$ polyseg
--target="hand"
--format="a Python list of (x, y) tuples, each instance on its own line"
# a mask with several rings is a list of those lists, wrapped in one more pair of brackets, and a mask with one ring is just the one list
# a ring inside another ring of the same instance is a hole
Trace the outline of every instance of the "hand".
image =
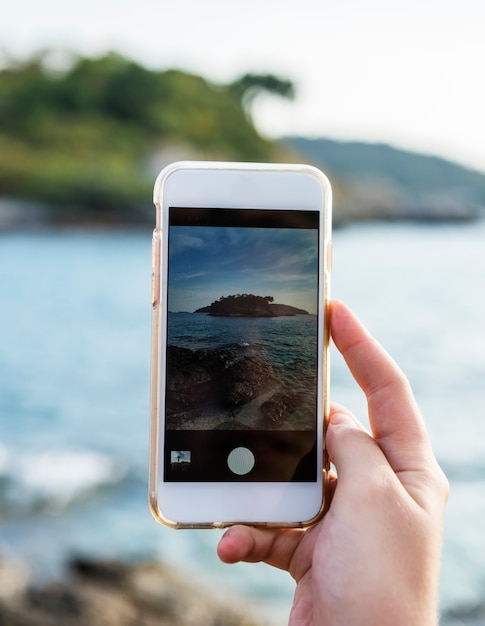
[(331, 329), (333, 340), (367, 399), (371, 434), (343, 407), (333, 405), (326, 437), (327, 448), (337, 471), (331, 480), (331, 505), (325, 517), (311, 529), (262, 530), (244, 526), (235, 526), (226, 531), (218, 546), (218, 557), (226, 563), (262, 561), (290, 572), (297, 584), (289, 625), (362, 626), (435, 626), (437, 622), (437, 599), (443, 515), (448, 493), (448, 484), (434, 457), (427, 433), (407, 379), (389, 356), (342, 303), (334, 301), (331, 306)]

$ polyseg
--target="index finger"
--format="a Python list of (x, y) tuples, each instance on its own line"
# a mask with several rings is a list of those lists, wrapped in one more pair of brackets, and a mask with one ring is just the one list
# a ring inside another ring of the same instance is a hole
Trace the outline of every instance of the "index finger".
[(396, 472), (415, 469), (423, 466), (429, 459), (431, 448), (428, 436), (418, 407), (408, 381), (404, 374), (384, 349), (369, 333), (354, 315), (342, 302), (335, 301), (331, 302), (331, 330), (333, 341), (342, 355), (355, 379), (366, 395), (368, 405), (370, 426), (375, 439), (383, 451), (390, 464)]

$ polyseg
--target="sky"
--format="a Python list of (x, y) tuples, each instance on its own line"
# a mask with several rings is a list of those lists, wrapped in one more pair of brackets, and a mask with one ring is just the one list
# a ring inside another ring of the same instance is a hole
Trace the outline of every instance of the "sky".
[(94, 56), (114, 49), (154, 69), (178, 68), (198, 73), (215, 82), (228, 82), (247, 72), (273, 73), (294, 81), (297, 97), (292, 103), (272, 97), (261, 97), (254, 105), (254, 119), (259, 131), (272, 138), (295, 133), (305, 136), (387, 143), (419, 152), (438, 155), (485, 172), (485, 82), (482, 75), (485, 56), (485, 2), (481, 0), (365, 0), (208, 0), (85, 0), (76, 3), (63, 0), (0, 0), (0, 49), (19, 58), (43, 48), (67, 49)]
[(192, 312), (217, 300), (222, 296), (247, 293), (262, 296), (273, 296), (275, 303), (292, 305), (312, 313), (317, 313), (318, 265), (318, 231), (305, 229), (176, 226), (170, 226), (169, 295), (168, 310), (175, 312)]

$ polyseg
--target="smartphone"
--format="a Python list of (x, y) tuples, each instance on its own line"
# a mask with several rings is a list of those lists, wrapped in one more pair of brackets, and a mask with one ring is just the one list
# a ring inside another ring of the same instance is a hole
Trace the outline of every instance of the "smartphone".
[(163, 169), (155, 183), (156, 224), (153, 235), (152, 274), (152, 327), (149, 503), (154, 519), (172, 528), (220, 528), (239, 523), (262, 526), (303, 527), (314, 523), (324, 513), (329, 462), (325, 450), (329, 371), (327, 306), (330, 291), (331, 187), (326, 175), (309, 165), (206, 162), (178, 162)]

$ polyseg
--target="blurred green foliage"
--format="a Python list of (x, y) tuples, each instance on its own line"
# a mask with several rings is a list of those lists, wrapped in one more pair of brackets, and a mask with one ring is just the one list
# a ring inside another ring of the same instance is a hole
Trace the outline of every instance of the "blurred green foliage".
[(150, 160), (168, 146), (184, 146), (203, 158), (243, 160), (278, 160), (280, 147), (276, 144), (261, 137), (252, 123), (248, 101), (263, 90), (289, 98), (294, 94), (291, 82), (271, 76), (247, 75), (227, 85), (214, 85), (199, 76), (176, 70), (152, 71), (114, 52), (98, 58), (75, 58), (65, 71), (52, 70), (43, 53), (23, 63), (10, 61), (0, 71), (0, 195), (41, 201), (58, 211), (59, 216), (67, 210), (118, 213), (120, 218), (135, 217), (138, 210), (150, 202), (154, 174), (149, 167)]

